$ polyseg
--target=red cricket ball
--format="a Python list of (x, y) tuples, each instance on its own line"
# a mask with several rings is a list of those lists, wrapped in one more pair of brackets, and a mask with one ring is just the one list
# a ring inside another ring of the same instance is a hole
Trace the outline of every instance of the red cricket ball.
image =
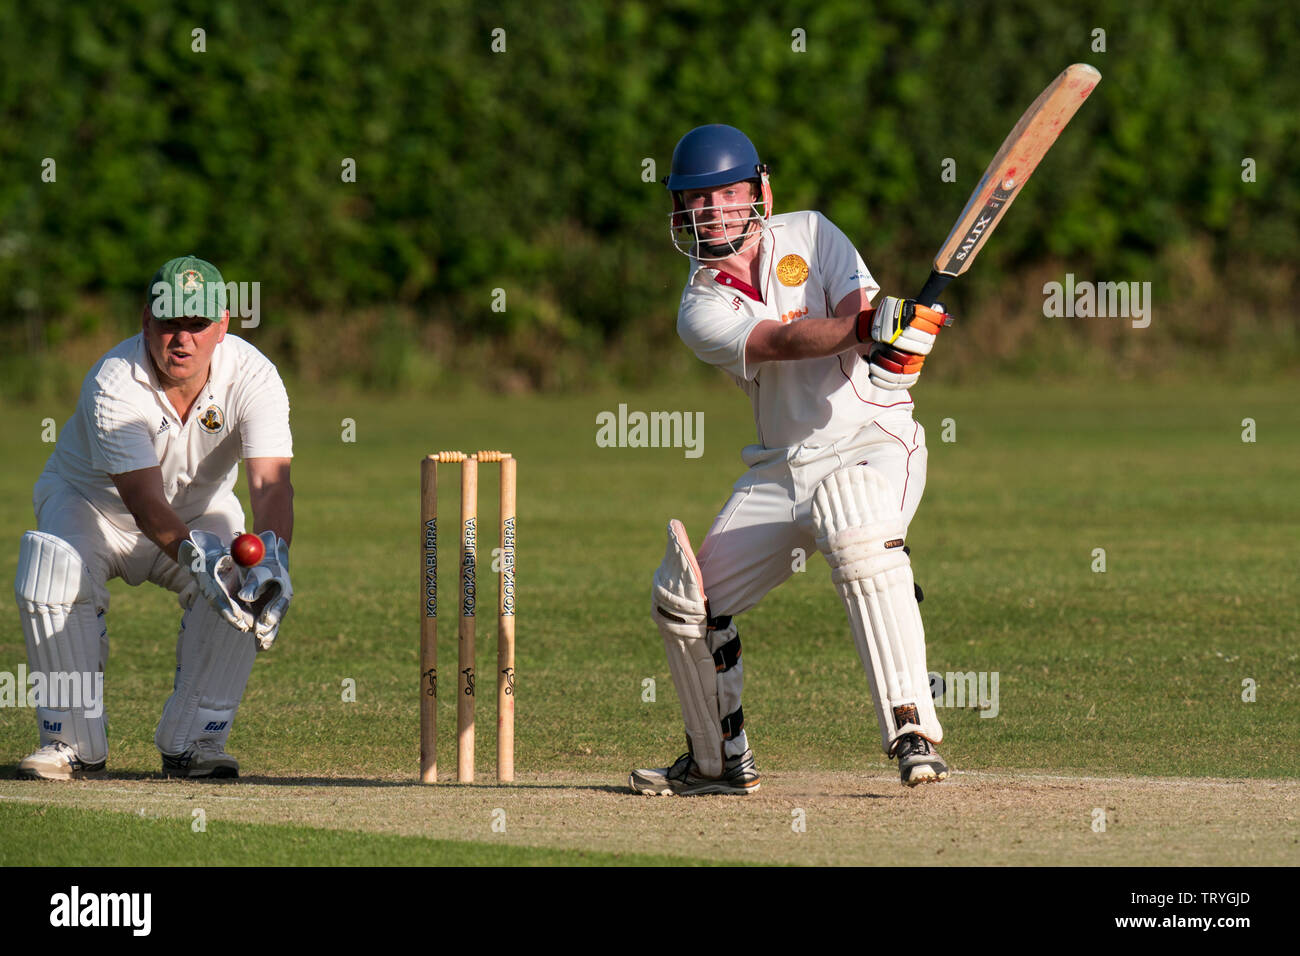
[(265, 552), (264, 544), (258, 536), (247, 533), (236, 536), (231, 546), (231, 554), (235, 562), (242, 567), (250, 567), (258, 564), (263, 559)]

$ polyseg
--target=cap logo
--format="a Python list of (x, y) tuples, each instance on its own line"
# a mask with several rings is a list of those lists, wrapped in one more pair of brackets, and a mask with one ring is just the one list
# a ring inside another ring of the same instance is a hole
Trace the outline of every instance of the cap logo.
[(194, 293), (202, 290), (204, 282), (203, 276), (197, 270), (187, 270), (180, 275), (182, 293)]

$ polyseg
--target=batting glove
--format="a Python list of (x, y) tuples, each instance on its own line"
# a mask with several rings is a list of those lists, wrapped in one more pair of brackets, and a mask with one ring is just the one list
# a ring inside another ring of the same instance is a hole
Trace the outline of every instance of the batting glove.
[(886, 297), (876, 309), (859, 314), (859, 338), (870, 316), (872, 336), (883, 336), (890, 341), (874, 340), (868, 356), (870, 382), (877, 387), (888, 390), (904, 390), (916, 385), (926, 356), (930, 351), (939, 331), (953, 322), (939, 303), (926, 308), (915, 301)]
[(929, 354), (939, 331), (944, 327), (952, 324), (952, 320), (938, 303), (931, 307), (924, 306), (914, 300), (887, 296), (876, 306), (859, 314), (857, 325), (857, 338), (864, 343), (870, 341), (891, 346), (903, 351), (922, 356)]
[(875, 344), (868, 357), (869, 379), (874, 386), (888, 390), (904, 390), (916, 385), (925, 357), (900, 351), (891, 347)]

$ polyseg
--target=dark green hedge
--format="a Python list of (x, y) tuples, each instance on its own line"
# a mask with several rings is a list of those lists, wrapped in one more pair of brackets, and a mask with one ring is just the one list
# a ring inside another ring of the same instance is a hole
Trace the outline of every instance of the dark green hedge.
[[(168, 11), (143, 1), (0, 6), (0, 323), (32, 332), (88, 294), (136, 298), (160, 261), (190, 250), (214, 259), (231, 278), (262, 281), (264, 311), (273, 314), (398, 306), (463, 338), (525, 336), (592, 354), (629, 334), (651, 343), (668, 341), (685, 262), (669, 247), (663, 186), (642, 181), (642, 160), (653, 157), (662, 176), (677, 137), (696, 123), (726, 121), (746, 129), (772, 167), (778, 209), (821, 208), (857, 241), (870, 267), (892, 287), (912, 291), (983, 167), (1023, 108), (1062, 67), (1080, 59), (1098, 66), (1105, 80), (1030, 183), (958, 295), (968, 313), (1005, 295), (1008, 278), (1068, 271), (1091, 278), (1152, 280), (1166, 301), (1187, 303), (1185, 287), (1272, 302), (1292, 291), (1300, 248), (1300, 39), (1293, 6), (1250, 0), (1150, 5), (1111, 0), (1079, 6), (1041, 2), (729, 4), (707, 3), (571, 3), (221, 2)], [(1167, 318), (1194, 342), (1197, 318), (1187, 308)], [(43, 157), (57, 160), (58, 183), (39, 181)], [(206, 29), (207, 53), (190, 52), (192, 28)], [(939, 181), (943, 158), (956, 159), (958, 182)], [(340, 182), (343, 158), (356, 159), (358, 182)], [(505, 28), (507, 52), (491, 53), (492, 29)], [(491, 289), (507, 290), (506, 312), (491, 311)], [(1256, 161), (1258, 182), (1242, 183), (1243, 158)], [(1106, 53), (1090, 51), (1094, 29), (1106, 30)], [(806, 31), (807, 53), (791, 52), (794, 29)]]

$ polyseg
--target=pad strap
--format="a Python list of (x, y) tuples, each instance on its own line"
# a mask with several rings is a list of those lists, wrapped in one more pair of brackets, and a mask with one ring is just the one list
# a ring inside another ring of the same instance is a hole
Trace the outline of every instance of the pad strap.
[(728, 671), (735, 666), (741, 655), (741, 644), (740, 639), (738, 634), (713, 653), (713, 657), (718, 673)]
[(724, 739), (730, 740), (741, 732), (744, 726), (744, 722), (743, 707), (739, 707), (721, 720)]

